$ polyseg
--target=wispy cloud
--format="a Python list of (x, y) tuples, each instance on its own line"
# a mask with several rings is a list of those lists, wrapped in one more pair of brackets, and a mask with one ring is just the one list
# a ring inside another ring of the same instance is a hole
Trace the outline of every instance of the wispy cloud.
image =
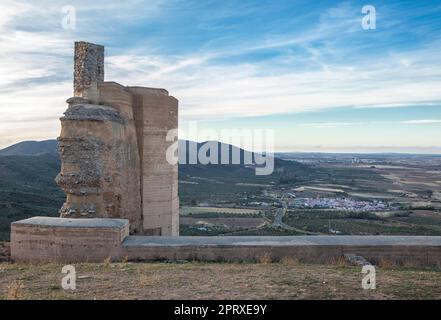
[[(58, 119), (72, 90), (73, 41), (86, 40), (106, 45), (106, 78), (123, 84), (164, 87), (180, 100), (182, 120), (201, 120), (237, 118), (326, 110), (334, 107), (361, 108), (386, 108), (436, 104), (441, 101), (441, 62), (438, 57), (441, 41), (435, 17), (428, 24), (423, 17), (440, 8), (419, 3), (412, 6), (398, 6), (387, 2), (377, 8), (379, 16), (378, 31), (365, 31), (360, 28), (361, 3), (357, 1), (303, 6), (281, 1), (270, 6), (260, 1), (233, 2), (164, 0), (158, 1), (133, 0), (121, 2), (98, 0), (92, 2), (83, 0), (74, 2), (77, 12), (77, 30), (73, 31), (61, 29), (62, 7), (68, 1), (20, 1), (3, 0), (0, 9), (0, 147), (14, 139), (24, 139), (38, 136), (53, 137), (58, 134)], [(362, 125), (363, 121), (349, 122), (343, 121), (311, 124), (326, 127)], [(427, 120), (410, 120), (401, 124), (435, 124)], [(19, 127), (17, 134), (11, 131)]]
[(441, 119), (422, 119), (420, 120), (416, 120), (394, 121), (376, 121), (354, 122), (324, 122), (302, 123), (298, 124), (298, 126), (302, 127), (325, 128), (351, 127), (367, 126), (384, 125), (396, 125), (407, 124), (426, 125), (441, 124)]
[(414, 120), (402, 121), (402, 123), (407, 124), (441, 124), (441, 119), (424, 119), (422, 120)]

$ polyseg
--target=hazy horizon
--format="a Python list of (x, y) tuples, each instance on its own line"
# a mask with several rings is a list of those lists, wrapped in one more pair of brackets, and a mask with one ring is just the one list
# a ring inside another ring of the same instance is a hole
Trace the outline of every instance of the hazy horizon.
[[(364, 148), (356, 147), (349, 147), (345, 150), (337, 148), (333, 149), (325, 149), (318, 147), (298, 147), (297, 149), (287, 150), (283, 150), (275, 151), (276, 154), (291, 153), (305, 153), (340, 154), (367, 154), (365, 155), (374, 154), (383, 154), (424, 155), (428, 155), (441, 156), (441, 148), (435, 148), (439, 152), (429, 152), (433, 149), (415, 148), (416, 149), (410, 148), (399, 151), (398, 150), (392, 151), (398, 148), (390, 147), (374, 147), (369, 151)], [(8, 148), (20, 143), (29, 142), (37, 142), (52, 141), (56, 141), (56, 139), (47, 139), (45, 140), (26, 140), (17, 142), (12, 144), (5, 147), (0, 147), (0, 151), (4, 149)], [(199, 143), (203, 143), (208, 141), (196, 141)], [(261, 152), (258, 150), (254, 150), (254, 152)], [(246, 149), (248, 151), (252, 151), (250, 150)]]

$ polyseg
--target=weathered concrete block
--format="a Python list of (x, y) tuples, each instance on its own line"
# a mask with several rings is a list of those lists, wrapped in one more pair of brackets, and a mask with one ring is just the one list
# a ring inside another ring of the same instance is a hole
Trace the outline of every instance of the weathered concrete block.
[(129, 221), (124, 219), (74, 219), (62, 218), (34, 217), (29, 219), (18, 221), (11, 224), (11, 259), (14, 261), (34, 262), (38, 261), (51, 262), (102, 262), (109, 257), (116, 259), (120, 259), (122, 250), (121, 243), (129, 234)]

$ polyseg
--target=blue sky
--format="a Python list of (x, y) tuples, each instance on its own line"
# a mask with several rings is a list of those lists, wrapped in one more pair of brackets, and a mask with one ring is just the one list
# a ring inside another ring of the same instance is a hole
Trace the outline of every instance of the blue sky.
[[(180, 125), (184, 128), (189, 121), (198, 121), (200, 128), (261, 128), (274, 130), (277, 151), (441, 152), (441, 1), (190, 1), (170, 0), (148, 1), (20, 1), (2, 0), (0, 9), (0, 147), (22, 140), (55, 138), (59, 133), (59, 117), (66, 108), (65, 100), (72, 94), (73, 41), (83, 40), (106, 45), (106, 79), (129, 85), (163, 87), (180, 100)], [(361, 26), (363, 5), (374, 5), (377, 15), (376, 30), (364, 30)], [(77, 18), (75, 31), (62, 29), (63, 6), (73, 4)]]

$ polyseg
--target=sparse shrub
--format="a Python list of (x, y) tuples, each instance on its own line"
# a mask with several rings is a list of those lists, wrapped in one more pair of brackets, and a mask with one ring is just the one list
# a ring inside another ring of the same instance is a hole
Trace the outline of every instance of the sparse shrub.
[(413, 211), (399, 211), (401, 212), (394, 213), (394, 215), (392, 216), (397, 217), (409, 217), (412, 212)]
[(128, 261), (128, 255), (127, 255), (123, 258), (122, 263), (127, 263)]
[(259, 259), (260, 263), (264, 264), (268, 264), (272, 263), (272, 258), (270, 253), (267, 252), (265, 253), (261, 256), (260, 257)]
[(111, 258), (110, 256), (106, 258), (103, 263), (104, 264), (104, 268), (107, 269), (109, 269), (111, 264)]
[(332, 265), (340, 267), (344, 267), (349, 265), (348, 260), (343, 256), (335, 256), (331, 258), (329, 263)]
[(342, 218), (355, 219), (374, 220), (381, 220), (381, 217), (380, 217), (373, 213), (369, 212), (364, 212), (364, 211), (362, 212), (353, 212), (343, 213), (343, 214)]
[(403, 261), (402, 260), (400, 265), (405, 268), (419, 268), (423, 267), (420, 262), (419, 264), (418, 262), (406, 259), (406, 260)]
[(298, 265), (299, 263), (299, 262), (298, 258), (294, 257), (286, 256), (284, 256), (280, 261), (281, 264), (286, 265)]
[(378, 266), (381, 268), (386, 269), (388, 269), (392, 268), (394, 264), (391, 261), (384, 258), (380, 258), (378, 262)]
[(22, 291), (24, 287), (23, 283), (20, 281), (13, 281), (7, 288), (8, 290), (6, 294), (6, 299), (9, 300), (17, 300), (21, 298), (22, 296)]

